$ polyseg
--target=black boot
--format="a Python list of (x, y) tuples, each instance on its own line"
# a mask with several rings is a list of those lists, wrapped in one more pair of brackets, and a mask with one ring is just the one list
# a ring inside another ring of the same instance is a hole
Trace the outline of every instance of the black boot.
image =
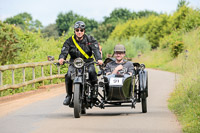
[(98, 88), (97, 81), (92, 81), (91, 83), (92, 87), (91, 85), (92, 96), (95, 100), (96, 99), (98, 95)]
[(63, 103), (63, 105), (69, 105), (71, 101), (71, 97), (73, 96), (67, 95)]
[(69, 74), (67, 75), (65, 75), (65, 84), (67, 95), (65, 98), (64, 102), (63, 100), (63, 105), (70, 105), (71, 100), (72, 96), (72, 82), (69, 76)]

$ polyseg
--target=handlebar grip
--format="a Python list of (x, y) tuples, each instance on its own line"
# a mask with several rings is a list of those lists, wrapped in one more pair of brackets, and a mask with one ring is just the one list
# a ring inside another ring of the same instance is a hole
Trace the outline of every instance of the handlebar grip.
[[(69, 63), (70, 65), (69, 61), (64, 60), (62, 65), (66, 64), (64, 63)], [(58, 61), (57, 63), (54, 63), (54, 65), (60, 66), (61, 65)]]

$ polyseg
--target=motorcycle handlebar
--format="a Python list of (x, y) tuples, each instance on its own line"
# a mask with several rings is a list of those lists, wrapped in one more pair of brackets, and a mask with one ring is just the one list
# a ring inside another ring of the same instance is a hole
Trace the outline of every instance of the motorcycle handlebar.
[[(62, 65), (66, 64), (65, 63), (69, 64), (73, 64), (72, 63), (66, 60), (64, 60)], [(54, 65), (60, 66), (61, 65), (58, 61), (57, 63), (54, 63)]]
[[(65, 63), (69, 64), (73, 64), (73, 63), (66, 60), (64, 60), (62, 65), (64, 65)], [(93, 62), (85, 63), (86, 65), (87, 66), (91, 64), (95, 64), (93, 63), (98, 64), (98, 62), (92, 61)], [(54, 65), (60, 66), (61, 64), (58, 62), (53, 64), (56, 64)], [(102, 66), (101, 64), (100, 66)]]

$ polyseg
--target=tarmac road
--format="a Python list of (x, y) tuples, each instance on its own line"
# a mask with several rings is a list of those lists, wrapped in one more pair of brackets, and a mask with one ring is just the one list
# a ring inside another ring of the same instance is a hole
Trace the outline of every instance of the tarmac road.
[(175, 85), (175, 74), (156, 70), (148, 69), (149, 75), (149, 95), (147, 104), (148, 108), (147, 113), (141, 113), (141, 104), (139, 103), (136, 104), (136, 109), (132, 109), (129, 107), (104, 108), (106, 109), (95, 108), (88, 110), (86, 115), (81, 116), (78, 120), (73, 117), (73, 109), (62, 105), (65, 95), (65, 91), (64, 87), (57, 88), (47, 92), (43, 92), (27, 97), (3, 103), (0, 104), (0, 133), (95, 133), (132, 133), (130, 132), (139, 133), (181, 133), (181, 127), (176, 119), (175, 115), (168, 110), (167, 105), (167, 100)]

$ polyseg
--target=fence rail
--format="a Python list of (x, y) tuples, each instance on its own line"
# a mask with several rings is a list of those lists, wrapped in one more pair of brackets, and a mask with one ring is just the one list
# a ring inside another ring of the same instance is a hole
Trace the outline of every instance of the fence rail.
[[(10, 65), (0, 66), (0, 91), (8, 89), (15, 89), (26, 86), (30, 84), (32, 84), (33, 87), (35, 87), (35, 83), (46, 80), (51, 80), (57, 78), (64, 78), (65, 74), (60, 74), (60, 68), (58, 65), (58, 71), (57, 75), (52, 75), (52, 64), (58, 62), (57, 60), (53, 61), (38, 62), (34, 63), (26, 63), (22, 64)], [(12, 84), (3, 85), (3, 72), (8, 70), (11, 70), (12, 72)], [(15, 69), (19, 69), (22, 68), (23, 78), (22, 76), (23, 81), (22, 83), (16, 84), (15, 83), (15, 73), (14, 75)], [(26, 81), (25, 74), (25, 68), (32, 68), (32, 80)], [(41, 66), (41, 77), (35, 79), (35, 67), (39, 67), (37, 66)], [(45, 76), (44, 73), (43, 66), (48, 66), (46, 65), (50, 65), (50, 76)], [(43, 83), (44, 85), (44, 82)]]

